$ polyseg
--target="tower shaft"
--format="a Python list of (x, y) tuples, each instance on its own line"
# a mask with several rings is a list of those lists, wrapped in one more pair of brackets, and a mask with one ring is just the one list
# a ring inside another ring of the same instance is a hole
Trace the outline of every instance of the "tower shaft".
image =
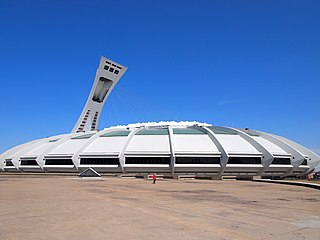
[(97, 130), (101, 111), (109, 95), (117, 83), (125, 72), (126, 72), (127, 68), (119, 64), (104, 57), (101, 57), (100, 63), (96, 73), (95, 79), (91, 91), (84, 108), (72, 131), (73, 132), (85, 132), (90, 131)]

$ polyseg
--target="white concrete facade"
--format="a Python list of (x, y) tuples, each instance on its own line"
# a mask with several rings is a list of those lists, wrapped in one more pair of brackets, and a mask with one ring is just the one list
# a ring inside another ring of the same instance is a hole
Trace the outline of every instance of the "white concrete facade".
[[(220, 132), (221, 127), (196, 125), (181, 125), (172, 123), (167, 125), (146, 126), (142, 124), (134, 127), (125, 126), (108, 128), (101, 131), (94, 131), (55, 136), (35, 141), (16, 147), (15, 151), (9, 150), (1, 155), (1, 169), (5, 171), (11, 171), (76, 172), (81, 171), (91, 167), (101, 173), (152, 173), (152, 172), (173, 174), (190, 173), (204, 173), (219, 176), (263, 176), (267, 177), (282, 176), (299, 176), (311, 171), (320, 162), (320, 158), (309, 150), (295, 143), (291, 144), (289, 140), (282, 146), (268, 138), (269, 134), (251, 130), (241, 130), (223, 127), (224, 132)], [(215, 143), (210, 136), (210, 127), (212, 131), (218, 130), (214, 134), (219, 144)], [(227, 157), (226, 164), (222, 164), (223, 154)], [(278, 138), (284, 142), (282, 138), (272, 134), (272, 138)], [(39, 163), (38, 156), (43, 156)], [(240, 135), (245, 132), (246, 138)], [(172, 137), (169, 132), (170, 127), (172, 131)]]

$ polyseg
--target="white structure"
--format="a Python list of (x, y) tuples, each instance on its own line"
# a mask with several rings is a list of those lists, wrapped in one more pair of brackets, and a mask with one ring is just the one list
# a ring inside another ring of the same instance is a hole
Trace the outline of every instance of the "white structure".
[(101, 110), (110, 92), (123, 74), (127, 68), (107, 59), (102, 58), (91, 93), (80, 117), (71, 133), (37, 140), (14, 147), (0, 155), (0, 169), (4, 171), (40, 172), (80, 172), (86, 169), (91, 168), (100, 173), (160, 173), (169, 175), (190, 173), (195, 174), (204, 174), (215, 177), (230, 176), (250, 177), (254, 176), (273, 177), (299, 176), (312, 171), (320, 162), (320, 157), (311, 151), (296, 143), (282, 137), (254, 130), (214, 126), (209, 124), (193, 122), (169, 122), (133, 124), (126, 126), (111, 127), (97, 132), (97, 126)]
[(90, 131), (97, 130), (98, 123), (100, 116), (101, 111), (110, 93), (119, 80), (125, 72), (127, 68), (117, 63), (103, 57), (102, 56), (99, 67), (97, 70), (95, 80), (91, 91), (85, 106), (77, 122), (72, 131), (73, 132), (77, 132)]

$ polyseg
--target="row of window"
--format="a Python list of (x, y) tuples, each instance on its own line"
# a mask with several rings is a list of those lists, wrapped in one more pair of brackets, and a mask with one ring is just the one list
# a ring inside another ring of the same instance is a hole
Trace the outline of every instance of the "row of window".
[(171, 158), (169, 157), (126, 157), (125, 161), (127, 165), (128, 164), (170, 164)]
[(218, 157), (176, 157), (176, 164), (220, 164), (220, 158)]
[(45, 161), (45, 165), (73, 165), (73, 163), (71, 159), (48, 159)]
[(290, 158), (274, 158), (271, 164), (282, 165), (290, 165), (291, 163)]
[(265, 171), (264, 174), (271, 174), (269, 175), (274, 174), (284, 174), (287, 172), (285, 171), (276, 171), (272, 170), (274, 171)]
[(113, 73), (118, 74), (119, 72), (120, 71), (116, 69), (116, 70), (112, 67), (110, 67), (106, 65), (104, 67), (105, 70), (109, 70), (109, 72), (115, 72)]
[(35, 161), (37, 160), (21, 160), (21, 165), (24, 166), (38, 166), (37, 162)]
[[(168, 157), (126, 157), (125, 160), (126, 164), (170, 164), (172, 158)], [(176, 157), (175, 161), (177, 165), (178, 164), (220, 164), (220, 157)], [(81, 158), (80, 164), (89, 165), (119, 165), (119, 158)], [(261, 164), (261, 157), (230, 157), (227, 164)], [(47, 159), (45, 163), (47, 165), (73, 165), (72, 159)], [(274, 158), (272, 164), (283, 165), (290, 165), (291, 163), (290, 158)], [(25, 166), (38, 165), (36, 160), (22, 160), (21, 165)], [(6, 166), (14, 166), (11, 160), (6, 160)], [(306, 160), (300, 165), (307, 165), (307, 160)]]
[(106, 61), (106, 64), (111, 65), (119, 69), (122, 69), (122, 67), (118, 66), (117, 65), (112, 63), (108, 61)]
[(81, 158), (80, 164), (89, 165), (119, 165), (119, 159), (117, 158)]
[(261, 158), (259, 157), (229, 157), (228, 164), (261, 164)]
[(85, 125), (85, 124), (87, 121), (87, 119), (91, 110), (89, 109), (88, 109), (79, 127), (77, 131), (78, 132), (84, 131), (83, 130), (83, 129)]
[[(165, 164), (169, 165), (171, 161), (171, 157), (125, 157), (125, 164)], [(220, 157), (176, 157), (176, 164), (220, 164)], [(80, 164), (107, 165), (119, 165), (119, 158), (82, 158)], [(230, 157), (228, 163), (229, 164), (261, 164), (261, 158), (257, 157)]]

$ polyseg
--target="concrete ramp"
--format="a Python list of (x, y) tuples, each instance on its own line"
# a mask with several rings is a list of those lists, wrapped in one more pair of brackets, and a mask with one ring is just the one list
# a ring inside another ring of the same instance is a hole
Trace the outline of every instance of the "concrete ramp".
[(91, 168), (89, 168), (85, 170), (79, 174), (79, 177), (101, 177), (101, 175), (93, 169)]

